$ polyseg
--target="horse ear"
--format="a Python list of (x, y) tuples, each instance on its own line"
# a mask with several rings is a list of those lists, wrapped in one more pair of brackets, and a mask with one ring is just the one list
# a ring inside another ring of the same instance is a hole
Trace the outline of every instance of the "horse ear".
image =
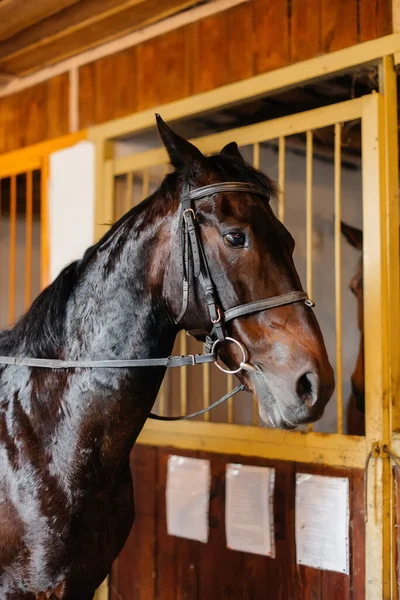
[(363, 234), (362, 230), (353, 227), (348, 225), (341, 221), (341, 231), (344, 236), (350, 245), (357, 249), (361, 251), (363, 248)]
[(203, 154), (192, 144), (172, 131), (170, 127), (165, 123), (159, 114), (156, 114), (156, 119), (158, 131), (161, 139), (167, 151), (171, 161), (171, 164), (177, 169), (182, 169), (195, 163), (201, 163), (204, 159)]
[(228, 143), (221, 151), (220, 154), (226, 156), (233, 158), (242, 162), (244, 162), (244, 160), (242, 156), (239, 151), (238, 146), (236, 142), (230, 142), (232, 143)]

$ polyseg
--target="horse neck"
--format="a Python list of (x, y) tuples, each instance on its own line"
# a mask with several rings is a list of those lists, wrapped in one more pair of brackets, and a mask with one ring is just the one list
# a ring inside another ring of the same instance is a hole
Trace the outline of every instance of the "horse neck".
[[(171, 353), (177, 331), (164, 306), (162, 297), (163, 275), (169, 251), (159, 252), (159, 225), (154, 219), (148, 226), (139, 214), (130, 230), (127, 223), (104, 244), (99, 246), (87, 265), (82, 267), (82, 272), (65, 306), (62, 358), (76, 360), (101, 360), (160, 357)], [(19, 399), (24, 411), (30, 416), (32, 429), (39, 440), (47, 440), (46, 452), (52, 455), (53, 469), (76, 482), (80, 476), (86, 481), (88, 470), (93, 469), (107, 477), (118, 471), (118, 466), (128, 460), (130, 450), (150, 411), (165, 373), (165, 368), (151, 368), (129, 369), (81, 369), (73, 371), (45, 371), (37, 369), (23, 375), (15, 375), (13, 390), (6, 390)]]

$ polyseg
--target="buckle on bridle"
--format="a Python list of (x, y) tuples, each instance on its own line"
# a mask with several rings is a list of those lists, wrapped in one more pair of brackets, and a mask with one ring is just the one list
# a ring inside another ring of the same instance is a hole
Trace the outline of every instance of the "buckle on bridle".
[[(217, 315), (218, 315), (217, 319), (212, 319), (211, 317), (211, 322), (214, 324), (216, 324), (220, 322), (222, 318), (222, 315), (220, 310), (218, 306), (217, 308)], [(228, 339), (230, 338), (225, 338)]]
[(309, 298), (307, 298), (304, 300), (304, 304), (309, 307), (311, 308), (315, 307), (315, 303)]
[(186, 214), (190, 212), (191, 213), (192, 213), (193, 220), (196, 220), (196, 216), (194, 210), (192, 208), (188, 208), (183, 211), (183, 218), (186, 219)]

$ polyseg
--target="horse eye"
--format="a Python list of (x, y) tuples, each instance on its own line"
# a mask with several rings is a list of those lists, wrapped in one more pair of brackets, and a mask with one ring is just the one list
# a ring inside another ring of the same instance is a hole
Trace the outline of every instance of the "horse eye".
[(246, 237), (244, 233), (240, 232), (231, 232), (225, 235), (224, 236), (224, 241), (226, 245), (238, 248), (240, 247), (244, 247), (246, 241)]

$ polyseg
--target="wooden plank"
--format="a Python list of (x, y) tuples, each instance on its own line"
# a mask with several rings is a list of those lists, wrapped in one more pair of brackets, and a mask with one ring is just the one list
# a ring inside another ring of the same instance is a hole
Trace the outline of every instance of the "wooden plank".
[[(165, 498), (167, 467), (167, 463), (170, 451), (161, 447), (158, 451), (158, 483), (156, 493), (157, 527), (157, 548), (158, 550), (156, 560), (156, 583), (155, 598), (165, 600), (176, 600), (177, 596), (177, 579), (176, 538), (167, 534), (166, 513), (166, 502)], [(175, 449), (171, 451), (175, 454)]]
[(5, 142), (4, 152), (8, 152), (14, 150), (20, 147), (20, 131), (22, 124), (20, 117), (20, 106), (21, 94), (18, 93), (13, 95), (3, 98), (3, 108), (2, 112), (4, 128)]
[[(247, 2), (232, 8), (225, 13), (227, 21), (228, 33), (228, 52), (229, 74), (229, 81), (232, 82), (248, 78), (254, 75), (254, 52), (253, 48), (254, 42), (253, 32), (254, 26), (254, 4), (251, 2)], [(245, 51), (241, 50), (245, 47)]]
[[(223, 599), (251, 597), (251, 582), (245, 580), (244, 568), (245, 554), (240, 552), (227, 549), (225, 527), (225, 481), (226, 463), (229, 462), (228, 457), (201, 452), (198, 457), (211, 459), (212, 476), (210, 496), (209, 531), (209, 541), (207, 545), (200, 548), (199, 569), (201, 574), (199, 594), (199, 600), (208, 600), (212, 598), (219, 598)], [(248, 592), (246, 597), (246, 587)]]
[[(134, 112), (137, 107), (136, 92), (137, 92), (135, 83), (137, 47), (126, 50), (99, 60), (93, 63), (94, 73), (94, 86), (96, 99), (95, 106), (94, 121), (96, 124), (112, 120), (119, 117)], [(114, 91), (110, 95), (110, 89)]]
[(253, 0), (255, 11), (254, 28), (255, 50), (255, 73), (261, 73), (273, 70), (287, 65), (290, 61), (289, 32), (289, 22), (288, 1), (276, 2), (271, 2), (268, 0)]
[(359, 0), (359, 20), (360, 42), (371, 40), (392, 33), (392, 0)]
[(69, 134), (69, 78), (67, 73), (49, 79), (46, 83), (47, 87), (46, 120), (47, 127), (46, 138), (51, 139), (63, 136)]
[(35, 25), (40, 21), (63, 10), (65, 8), (79, 2), (81, 0), (35, 0), (31, 2), (26, 2), (26, 0), (3, 0), (0, 3), (0, 40), (4, 40), (29, 27)]
[(125, 546), (118, 559), (118, 574), (113, 580), (113, 594), (125, 600), (154, 600), (154, 576), (156, 556), (156, 512), (155, 493), (157, 482), (156, 476), (157, 472), (157, 450), (152, 447), (146, 447), (139, 444), (134, 447), (131, 459), (131, 467), (134, 484), (135, 508), (136, 515), (133, 527)]
[[(26, 74), (46, 65), (53, 64), (72, 55), (143, 27), (168, 16), (194, 3), (196, 0), (163, 0), (161, 11), (159, 0), (144, 0), (132, 6), (133, 2), (124, 2), (118, 10), (105, 13), (101, 19), (93, 19), (93, 15), (99, 14), (98, 0), (90, 0), (92, 7), (89, 20), (80, 19), (70, 27), (62, 25), (64, 21), (58, 18), (56, 23), (47, 28), (39, 37), (40, 27), (36, 25), (34, 35), (35, 41), (30, 41), (22, 33), (13, 49), (10, 43), (0, 44), (0, 72)], [(55, 27), (56, 33), (52, 32)]]
[(137, 101), (137, 110), (142, 110), (154, 106), (167, 103), (187, 96), (191, 94), (190, 83), (191, 53), (190, 38), (191, 28), (187, 26), (147, 41), (137, 46), (137, 77), (136, 81)]
[(358, 469), (353, 469), (352, 475), (351, 512), (351, 534), (352, 538), (351, 547), (351, 600), (365, 600), (365, 489), (364, 470)]
[(22, 92), (19, 92), (17, 102), (19, 105), (19, 117), (23, 125), (20, 129), (20, 133), (18, 147), (30, 146), (46, 139), (46, 113), (47, 87), (45, 83), (39, 84)]
[(95, 72), (95, 63), (93, 62), (82, 66), (79, 70), (79, 120), (80, 128), (86, 128), (96, 124), (96, 102), (97, 100), (96, 95), (93, 91), (96, 85)]
[(290, 37), (291, 59), (293, 63), (311, 58), (321, 53), (321, 4), (320, 0), (309, 0), (305, 2), (302, 0), (292, 0), (291, 7), (291, 26)]
[(322, 52), (331, 52), (356, 44), (358, 40), (357, 13), (357, 0), (322, 0), (321, 26)]
[(198, 21), (191, 25), (192, 32), (193, 48), (192, 77), (192, 93), (197, 94), (229, 83), (228, 42), (228, 29), (226, 15), (225, 13), (220, 13)]

